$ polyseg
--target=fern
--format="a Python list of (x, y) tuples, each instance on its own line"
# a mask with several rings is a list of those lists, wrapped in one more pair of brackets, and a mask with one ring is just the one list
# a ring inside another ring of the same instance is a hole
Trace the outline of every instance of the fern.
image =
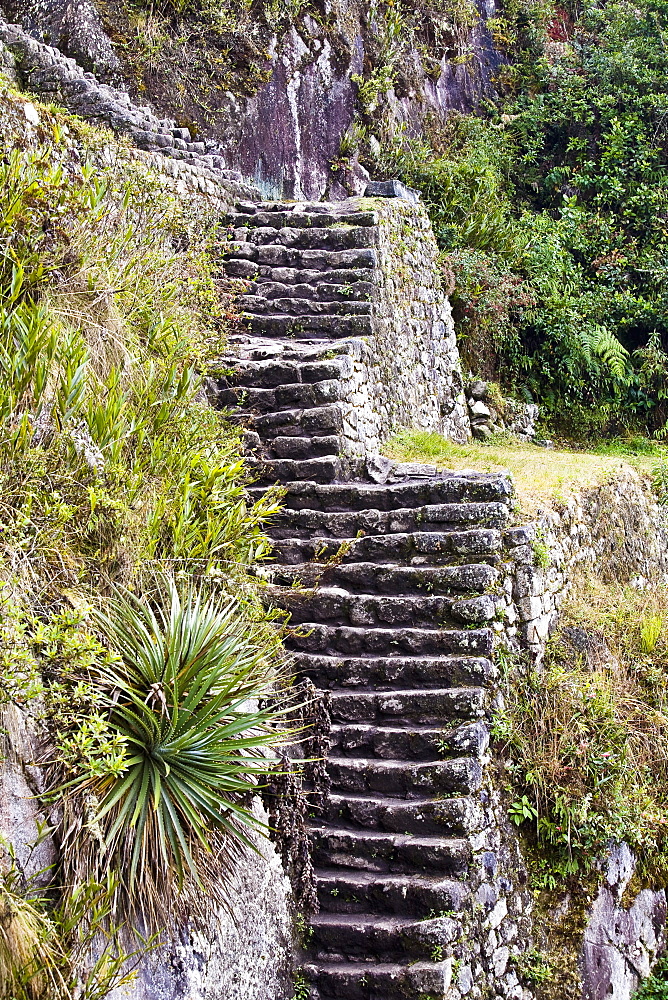
[(580, 331), (579, 338), (584, 350), (585, 356), (588, 361), (597, 360), (602, 368), (605, 374), (624, 384), (628, 383), (630, 375), (629, 358), (629, 353), (614, 334), (612, 334), (606, 327), (599, 325)]

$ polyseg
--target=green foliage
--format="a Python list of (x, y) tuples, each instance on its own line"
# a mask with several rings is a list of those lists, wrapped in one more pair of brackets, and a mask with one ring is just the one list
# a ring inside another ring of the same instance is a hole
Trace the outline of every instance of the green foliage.
[[(527, 672), (517, 664), (506, 692), (506, 704), (495, 723), (495, 736), (508, 755), (507, 766), (514, 798), (509, 810), (510, 817), (526, 834), (535, 852), (532, 882), (535, 888), (553, 889), (565, 878), (586, 875), (611, 840), (628, 842), (638, 855), (640, 878), (650, 877), (664, 884), (668, 881), (668, 842), (665, 819), (668, 802), (668, 686), (666, 682), (667, 648), (665, 638), (667, 596), (663, 587), (650, 594), (593, 584), (577, 601), (565, 610), (563, 625), (577, 626), (576, 634), (591, 637), (574, 645), (567, 631), (550, 639), (544, 668)], [(603, 636), (611, 652), (604, 652)]]
[(553, 975), (553, 967), (543, 954), (534, 949), (512, 957), (513, 965), (520, 977), (527, 983), (531, 985), (537, 985), (549, 981)]
[[(276, 652), (251, 638), (233, 603), (189, 590), (181, 597), (175, 585), (168, 585), (168, 608), (152, 607), (127, 593), (113, 598), (108, 612), (93, 612), (93, 620), (114, 651), (114, 659), (95, 667), (94, 688), (101, 690), (108, 733), (122, 758), (101, 770), (99, 752), (92, 767), (85, 753), (79, 755), (74, 777), (64, 785), (65, 811), (72, 818), (65, 828), (76, 829), (84, 801), (95, 801), (96, 836), (92, 838), (86, 825), (64, 843), (65, 864), (75, 885), (86, 875), (112, 870), (119, 880), (118, 907), (154, 927), (161, 927), (186, 879), (211, 895), (222, 891), (208, 875), (207, 854), (212, 833), (226, 834), (227, 852), (236, 841), (248, 842), (242, 828), (263, 829), (242, 801), (257, 789), (258, 776), (266, 773), (271, 749), (283, 738), (277, 725), (281, 712), (269, 698), (277, 683)], [(80, 749), (81, 730), (71, 732), (70, 748)], [(71, 756), (60, 758), (72, 771)]]
[(653, 467), (652, 472), (652, 487), (657, 497), (658, 502), (664, 506), (668, 504), (668, 465), (663, 458), (662, 461)]
[(668, 416), (668, 332), (665, 288), (668, 235), (664, 208), (668, 191), (664, 127), (668, 104), (668, 57), (665, 46), (668, 12), (665, 0), (583, 5), (574, 20), (559, 7), (507, 0), (503, 15), (487, 23), (510, 59), (496, 80), (504, 97), (484, 107), (484, 116), (451, 118), (446, 126), (433, 127), (427, 139), (409, 139), (397, 132), (384, 134), (382, 154), (368, 164), (381, 173), (396, 173), (423, 193), (443, 250), (446, 281), (454, 285), (453, 302), (462, 352), (470, 369), (486, 377), (496, 377), (538, 400), (558, 428), (575, 435), (662, 430)]
[[(197, 896), (223, 903), (228, 867), (243, 844), (263, 832), (250, 811), (250, 798), (280, 736), (276, 710), (259, 703), (277, 684), (277, 630), (262, 606), (257, 583), (247, 568), (268, 549), (262, 523), (278, 508), (276, 495), (254, 504), (247, 500), (238, 432), (202, 400), (202, 374), (224, 344), (230, 297), (219, 267), (217, 230), (205, 214), (188, 219), (147, 170), (109, 137), (57, 112), (40, 107), (39, 143), (13, 127), (14, 97), (1, 92), (0, 218), (0, 705), (11, 703), (37, 717), (44, 740), (44, 764), (63, 793), (62, 864), (53, 874), (46, 924), (39, 916), (48, 904), (26, 895), (25, 919), (55, 950), (49, 957), (33, 947), (40, 977), (49, 968), (47, 995), (72, 1000), (74, 967), (91, 968), (91, 941), (100, 956), (78, 998), (101, 1000), (126, 974), (122, 936), (147, 926), (163, 929), (163, 915), (182, 907), (197, 916), (193, 886), (211, 888)], [(182, 604), (170, 582), (171, 606), (161, 611), (166, 581), (178, 577)], [(32, 967), (19, 964), (28, 990)], [(20, 99), (17, 120), (25, 123)]]
[(650, 976), (643, 981), (634, 996), (634, 1000), (667, 1000), (668, 996), (668, 957), (664, 956), (655, 965)]
[[(110, 923), (109, 901), (114, 892), (114, 881), (109, 875), (103, 884), (88, 882), (75, 890), (65, 905), (56, 903), (36, 884), (37, 878), (26, 879), (11, 853), (5, 849), (0, 864), (0, 996), (3, 1000), (103, 1000), (112, 990), (129, 986), (134, 980), (133, 961), (138, 954), (126, 951), (120, 941), (120, 928)], [(143, 941), (144, 949), (152, 948), (152, 941)]]
[(294, 975), (294, 994), (292, 1000), (308, 1000), (311, 992), (310, 984), (301, 971), (297, 970)]

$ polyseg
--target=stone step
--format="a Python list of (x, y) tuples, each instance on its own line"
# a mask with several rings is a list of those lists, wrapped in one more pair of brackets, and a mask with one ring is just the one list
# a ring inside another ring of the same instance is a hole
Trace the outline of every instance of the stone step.
[(414, 724), (426, 725), (463, 720), (480, 719), (485, 713), (489, 699), (489, 692), (479, 687), (460, 687), (453, 688), (417, 690), (367, 691), (332, 691), (330, 695), (330, 710), (332, 721), (336, 723), (362, 723), (390, 724), (399, 720), (410, 720)]
[[(483, 473), (467, 475), (452, 473), (445, 473), (432, 478), (420, 478), (392, 484), (350, 482), (326, 486), (308, 482), (296, 482), (285, 495), (285, 505), (288, 510), (306, 510), (335, 513), (365, 512), (369, 511), (395, 513), (403, 510), (446, 505), (460, 505), (472, 503), (487, 504), (501, 503), (507, 510), (511, 497), (509, 485), (506, 477)], [(429, 514), (435, 515), (439, 512), (435, 510)]]
[(341, 478), (345, 471), (345, 467), (339, 458), (330, 455), (325, 457), (312, 458), (302, 461), (290, 459), (273, 459), (257, 464), (257, 477), (260, 482), (271, 483), (289, 483), (299, 480), (307, 479), (315, 482), (326, 483)]
[(404, 725), (398, 727), (361, 724), (333, 725), (330, 734), (330, 750), (337, 756), (413, 761), (422, 760), (441, 760), (445, 757), (465, 754), (479, 759), (486, 753), (489, 742), (489, 728), (481, 721), (445, 728), (441, 725), (437, 727)]
[(302, 409), (281, 410), (275, 413), (264, 414), (256, 416), (249, 414), (249, 422), (257, 433), (262, 437), (268, 439), (285, 436), (308, 437), (337, 434), (342, 428), (342, 417), (340, 408), (334, 404), (329, 405)]
[(321, 911), (340, 913), (362, 913), (366, 912), (395, 913), (407, 916), (444, 916), (460, 911), (464, 905), (469, 889), (465, 883), (451, 879), (421, 875), (378, 875), (374, 873), (347, 872), (336, 869), (321, 869), (316, 872), (318, 893)]
[[(316, 592), (268, 585), (265, 593), (273, 604), (290, 611), (292, 625), (316, 621), (321, 624), (363, 626), (370, 628), (433, 627), (462, 623), (482, 625), (495, 619), (497, 606), (495, 598), (489, 595), (460, 599), (441, 596), (402, 596), (379, 594), (352, 594), (343, 588), (321, 587)], [(327, 459), (314, 459), (309, 462), (295, 462), (290, 464), (305, 466), (317, 461), (324, 463)], [(286, 461), (271, 461), (271, 467), (281, 470)], [(282, 472), (283, 481), (290, 481), (290, 476)]]
[[(406, 595), (423, 592), (432, 595), (450, 595), (459, 593), (482, 594), (496, 584), (499, 578), (499, 571), (486, 564), (463, 564), (452, 566), (435, 566), (411, 567), (369, 562), (329, 564), (322, 562), (276, 567), (272, 572), (272, 583), (284, 586), (299, 585), (306, 587), (321, 585), (343, 588), (350, 592), (367, 594), (374, 592), (385, 594)], [(289, 438), (280, 440), (299, 441), (304, 439)], [(314, 440), (330, 440), (322, 438)]]
[(463, 758), (439, 761), (413, 762), (327, 756), (327, 771), (332, 783), (332, 789), (338, 792), (359, 794), (368, 793), (416, 798), (429, 794), (446, 794), (467, 795), (475, 793), (480, 787), (482, 779), (482, 770), (480, 762), (471, 758)]
[[(374, 508), (357, 511), (322, 511), (305, 508), (300, 510), (283, 509), (271, 529), (272, 536), (279, 537), (303, 536), (309, 538), (332, 537), (338, 541), (351, 537), (384, 536), (395, 534), (409, 534), (440, 535), (462, 530), (497, 530), (508, 521), (509, 511), (506, 504), (492, 501), (428, 504), (407, 508), (399, 507), (388, 512)], [(436, 547), (442, 540), (435, 538), (418, 543), (422, 546)], [(266, 426), (270, 421), (266, 420), (264, 425), (261, 418), (253, 422), (258, 426)], [(283, 426), (289, 426), (287, 417)], [(330, 422), (334, 423), (335, 418), (329, 417)], [(296, 422), (301, 413), (293, 418)], [(282, 411), (287, 414), (295, 411)], [(252, 487), (249, 492), (254, 495)], [(300, 411), (307, 414), (311, 411)]]
[(334, 314), (327, 314), (316, 316), (271, 315), (259, 316), (244, 312), (241, 319), (250, 332), (257, 335), (283, 337), (291, 336), (300, 337), (334, 338), (370, 336), (372, 332), (371, 317), (367, 315), (341, 316)]
[(370, 302), (376, 289), (373, 283), (361, 279), (350, 282), (322, 281), (315, 283), (300, 283), (276, 282), (261, 280), (256, 281), (252, 287), (252, 292), (256, 295), (272, 301), (288, 298), (304, 298), (320, 302), (332, 301), (345, 302), (355, 301)]
[(445, 1000), (449, 993), (452, 976), (452, 961), (448, 959), (441, 962), (418, 962), (408, 965), (385, 963), (342, 962), (322, 963), (305, 966), (304, 971), (317, 992), (311, 995), (311, 1000), (400, 1000)]
[(344, 390), (339, 379), (331, 379), (311, 384), (301, 382), (279, 386), (274, 389), (265, 388), (255, 389), (244, 386), (232, 386), (216, 390), (215, 400), (218, 407), (241, 407), (246, 411), (251, 411), (261, 414), (274, 413), (281, 410), (300, 409), (317, 407), (339, 401)]
[(467, 839), (405, 835), (371, 831), (348, 831), (322, 826), (309, 829), (313, 844), (313, 861), (316, 866), (350, 868), (363, 871), (400, 872), (408, 874), (415, 872), (443, 873), (465, 879), (471, 858), (471, 848)]
[[(502, 546), (501, 532), (495, 529), (471, 529), (463, 531), (419, 532), (373, 535), (358, 537), (328, 538), (320, 536), (301, 538), (288, 535), (293, 526), (279, 528), (271, 526), (274, 559), (288, 565), (317, 560), (323, 561), (335, 558), (343, 564), (376, 561), (382, 562), (395, 561), (410, 565), (417, 565), (451, 563), (459, 559), (472, 556), (496, 558)], [(277, 534), (289, 536), (276, 538)]]
[(345, 654), (357, 657), (366, 655), (383, 657), (393, 655), (428, 656), (454, 654), (488, 657), (492, 653), (494, 642), (492, 629), (474, 629), (464, 630), (405, 628), (373, 629), (323, 625), (317, 622), (306, 623), (296, 632), (289, 635), (286, 640), (287, 644), (298, 651), (330, 655)]
[(287, 297), (276, 299), (265, 299), (259, 294), (246, 294), (236, 299), (236, 305), (245, 315), (262, 316), (273, 316), (277, 314), (293, 317), (367, 316), (371, 314), (372, 304), (367, 301), (313, 301), (303, 297), (299, 298)]
[(316, 957), (326, 960), (328, 955), (339, 961), (358, 961), (363, 957), (367, 960), (371, 956), (380, 961), (392, 961), (407, 957), (411, 959), (428, 959), (437, 945), (444, 949), (453, 943), (462, 931), (461, 923), (454, 917), (446, 916), (416, 921), (411, 918), (371, 914), (348, 915), (344, 914), (323, 913), (312, 916), (311, 925), (314, 932), (309, 947)]
[(367, 269), (371, 271), (377, 266), (377, 251), (373, 248), (331, 250), (325, 249), (300, 249), (275, 244), (257, 246), (257, 264), (277, 268), (285, 267), (321, 271), (355, 269)]
[(485, 822), (484, 811), (479, 800), (472, 796), (422, 799), (405, 799), (365, 794), (353, 794), (348, 792), (344, 795), (330, 794), (320, 817), (321, 821), (330, 823), (331, 828), (346, 829), (360, 828), (394, 833), (455, 837), (473, 834), (481, 829)]
[[(294, 250), (325, 251), (330, 254), (376, 247), (378, 240), (376, 227), (348, 225), (340, 223), (330, 227), (317, 226), (303, 227), (288, 225), (281, 227), (274, 225), (257, 226), (249, 228), (243, 226), (235, 228), (234, 237), (235, 241), (245, 241), (259, 249), (266, 247)], [(356, 261), (352, 266), (360, 266)]]
[(314, 287), (319, 287), (324, 284), (341, 285), (345, 287), (354, 286), (359, 282), (374, 287), (370, 279), (372, 272), (366, 267), (341, 266), (326, 270), (318, 268), (259, 265), (252, 261), (253, 276), (259, 283), (266, 282), (278, 283), (291, 286), (306, 285)]
[(297, 360), (284, 358), (252, 361), (245, 360), (241, 361), (228, 355), (219, 363), (230, 367), (229, 374), (217, 381), (219, 388), (226, 388), (230, 385), (245, 387), (250, 390), (284, 388), (289, 391), (288, 387), (299, 383), (309, 384), (338, 379), (341, 372), (342, 362), (339, 358), (322, 361), (301, 362)]
[(321, 689), (370, 687), (385, 688), (398, 687), (408, 689), (416, 686), (420, 688), (466, 686), (488, 686), (496, 680), (498, 671), (492, 661), (484, 657), (447, 655), (435, 656), (377, 656), (347, 657), (302, 653), (293, 653), (293, 660), (296, 672), (309, 676)]
[[(266, 210), (259, 209), (253, 213), (235, 212), (228, 215), (225, 221), (231, 227), (246, 227), (250, 230), (260, 227), (270, 227), (279, 228), (286, 227), (306, 229), (311, 228), (321, 228), (334, 225), (361, 226), (366, 227), (376, 226), (378, 219), (377, 213), (373, 212), (353, 211), (340, 213), (336, 212), (324, 212), (310, 213), (302, 211)], [(249, 238), (253, 235), (249, 231)]]
[(295, 459), (302, 460), (319, 458), (325, 456), (335, 456), (340, 453), (342, 446), (341, 438), (337, 435), (321, 435), (312, 437), (296, 436), (277, 436), (265, 440), (266, 450), (263, 457), (268, 461), (272, 461), (276, 458), (283, 459)]

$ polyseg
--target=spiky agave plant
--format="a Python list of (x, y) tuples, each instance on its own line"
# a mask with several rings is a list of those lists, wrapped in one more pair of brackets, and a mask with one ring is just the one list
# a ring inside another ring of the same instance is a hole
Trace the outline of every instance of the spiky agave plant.
[(189, 591), (183, 597), (170, 581), (166, 608), (154, 608), (128, 593), (117, 593), (108, 611), (95, 613), (95, 622), (119, 657), (114, 667), (103, 669), (100, 677), (112, 730), (126, 742), (127, 758), (122, 773), (87, 775), (68, 783), (66, 790), (63, 847), (66, 880), (75, 885), (85, 879), (100, 878), (108, 868), (119, 875), (114, 912), (147, 931), (159, 929), (173, 912), (186, 905), (190, 913), (200, 898), (224, 903), (235, 857), (251, 843), (250, 832), (263, 827), (248, 805), (248, 796), (257, 791), (258, 776), (267, 772), (275, 748), (287, 739), (282, 710), (274, 697), (279, 676), (278, 644), (254, 642), (234, 603)]

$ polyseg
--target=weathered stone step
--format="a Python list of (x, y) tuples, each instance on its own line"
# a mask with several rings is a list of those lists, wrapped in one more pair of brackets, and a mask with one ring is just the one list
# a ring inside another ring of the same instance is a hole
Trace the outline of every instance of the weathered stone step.
[(489, 743), (488, 727), (482, 721), (445, 728), (441, 725), (437, 727), (404, 725), (399, 727), (359, 724), (335, 725), (330, 728), (330, 750), (339, 756), (415, 761), (420, 760), (441, 760), (445, 757), (465, 754), (480, 759), (485, 753)]
[(322, 561), (281, 567), (277, 567), (272, 574), (272, 582), (286, 586), (298, 584), (308, 587), (323, 585), (343, 588), (351, 592), (368, 594), (372, 592), (407, 595), (423, 592), (432, 595), (450, 595), (462, 592), (473, 594), (483, 594), (498, 582), (499, 571), (487, 564), (463, 564), (452, 566), (438, 566), (410, 567), (367, 562), (345, 563), (328, 565)]
[(409, 798), (421, 797), (425, 794), (446, 794), (469, 795), (479, 790), (482, 779), (482, 769), (479, 761), (469, 758), (422, 762), (417, 763), (402, 761), (339, 757), (328, 756), (327, 769), (334, 790), (339, 792), (384, 794)]
[[(392, 484), (383, 484), (350, 482), (326, 486), (308, 482), (296, 482), (286, 494), (285, 505), (290, 510), (306, 510), (332, 513), (375, 512), (401, 513), (405, 510), (474, 503), (487, 504), (500, 503), (507, 509), (510, 499), (508, 478), (492, 474), (462, 475), (454, 473), (445, 473), (441, 476), (425, 479), (414, 479)], [(427, 521), (430, 516), (438, 516), (438, 510), (421, 512)], [(398, 530), (415, 530), (415, 526), (411, 528)]]
[[(343, 588), (323, 587), (314, 592), (268, 585), (267, 595), (273, 603), (291, 612), (291, 624), (317, 621), (322, 624), (364, 626), (369, 628), (404, 627), (437, 627), (455, 623), (482, 624), (492, 621), (496, 614), (496, 600), (489, 595), (460, 599), (441, 596), (402, 596), (378, 594), (352, 594)], [(270, 464), (281, 469), (286, 462), (276, 461)], [(310, 463), (301, 462), (292, 464), (306, 465)], [(284, 482), (290, 478), (283, 473)]]
[(345, 471), (345, 467), (339, 458), (331, 455), (309, 459), (301, 461), (290, 459), (270, 459), (257, 465), (257, 474), (259, 481), (269, 483), (277, 482), (288, 483), (303, 479), (324, 483), (330, 482), (342, 477)]
[(273, 316), (277, 314), (293, 317), (326, 317), (367, 316), (371, 314), (372, 304), (367, 301), (312, 301), (306, 298), (287, 297), (278, 299), (265, 299), (259, 294), (248, 294), (237, 298), (236, 303), (244, 315), (262, 316)]
[(319, 436), (277, 436), (266, 440), (267, 451), (266, 456), (267, 460), (272, 462), (274, 458), (285, 459), (289, 458), (301, 460), (317, 458), (329, 455), (338, 455), (341, 449), (341, 438), (337, 435), (321, 435)]
[(278, 245), (263, 245), (257, 247), (257, 263), (275, 268), (280, 267), (288, 267), (301, 270), (339, 270), (351, 268), (373, 270), (377, 264), (377, 251), (373, 248), (345, 249), (338, 250), (318, 249), (300, 249)]
[(314, 436), (335, 434), (340, 431), (342, 424), (341, 410), (335, 405), (330, 405), (301, 409), (282, 410), (278, 412), (259, 415), (248, 415), (252, 422), (252, 428), (264, 438), (271, 438), (285, 436)]
[[(256, 226), (251, 229), (242, 226), (235, 229), (234, 235), (235, 241), (246, 241), (260, 250), (264, 247), (277, 247), (283, 249), (296, 250), (327, 251), (329, 254), (375, 247), (378, 241), (377, 230), (373, 227), (338, 224), (330, 227), (316, 226), (305, 227), (291, 226), (278, 227), (274, 225)], [(231, 252), (234, 256), (234, 244), (232, 244)], [(360, 265), (356, 261), (353, 266)]]
[(289, 391), (288, 387), (300, 383), (309, 384), (338, 379), (342, 363), (340, 357), (324, 361), (301, 362), (284, 358), (253, 361), (239, 361), (233, 357), (222, 359), (230, 366), (229, 374), (223, 379), (218, 379), (217, 383), (221, 389), (232, 385), (245, 387), (251, 391), (257, 389), (273, 389), (284, 387)]
[(253, 334), (282, 337), (290, 336), (299, 337), (337, 338), (370, 336), (371, 332), (371, 317), (367, 315), (343, 316), (328, 314), (317, 316), (268, 315), (261, 316), (245, 313), (242, 317), (245, 325)]
[(336, 869), (321, 869), (316, 872), (321, 911), (344, 913), (374, 912), (403, 914), (407, 916), (444, 915), (460, 911), (463, 906), (469, 890), (466, 884), (457, 880), (419, 875), (378, 875), (374, 873), (347, 872)]
[(448, 874), (462, 878), (466, 876), (471, 857), (471, 848), (467, 839), (405, 835), (371, 831), (351, 831), (325, 827), (312, 827), (309, 832), (313, 842), (313, 859), (316, 866), (350, 868), (364, 871), (395, 872), (411, 873), (416, 871)]
[[(353, 211), (340, 213), (326, 211), (314, 213), (290, 210), (265, 210), (260, 205), (255, 213), (236, 212), (229, 214), (226, 219), (228, 225), (234, 227), (246, 227), (250, 230), (260, 227), (270, 227), (279, 228), (286, 227), (306, 229), (311, 228), (321, 228), (336, 225), (359, 226), (371, 227), (377, 225), (378, 217), (376, 212)], [(253, 237), (250, 232), (249, 238)]]
[(358, 828), (404, 834), (447, 836), (462, 836), (477, 832), (484, 824), (484, 812), (481, 804), (476, 797), (450, 797), (438, 799), (404, 799), (347, 792), (344, 796), (331, 792), (320, 818), (338, 829)]
[(299, 283), (277, 282), (258, 280), (253, 284), (252, 289), (253, 294), (274, 301), (286, 298), (304, 298), (319, 302), (334, 301), (344, 302), (355, 301), (370, 302), (374, 292), (374, 284), (363, 279), (359, 279), (352, 282), (348, 281), (342, 282), (322, 281), (315, 283)]
[(273, 413), (286, 409), (319, 407), (340, 400), (342, 393), (342, 385), (338, 379), (331, 379), (311, 384), (299, 382), (270, 389), (255, 389), (244, 386), (234, 386), (216, 390), (216, 402), (219, 407), (241, 407), (246, 411), (251, 411), (263, 414)]
[(323, 913), (314, 916), (311, 920), (313, 931), (311, 948), (326, 961), (329, 952), (333, 959), (358, 961), (363, 956), (372, 956), (380, 961), (394, 961), (406, 956), (414, 960), (429, 958), (435, 946), (439, 945), (444, 948), (454, 942), (462, 930), (461, 922), (449, 915), (418, 921), (403, 917), (368, 914), (352, 915)]
[(370, 687), (385, 688), (400, 687), (406, 689), (417, 686), (421, 688), (465, 686), (487, 686), (496, 679), (498, 672), (492, 661), (484, 657), (444, 655), (438, 656), (385, 656), (347, 657), (302, 653), (293, 653), (293, 661), (297, 672), (309, 676), (321, 689)]
[(385, 963), (340, 962), (314, 964), (305, 966), (306, 974), (315, 987), (319, 1000), (410, 1000), (445, 1000), (449, 992), (452, 975), (452, 963), (449, 959), (438, 963), (418, 962), (408, 965)]
[[(391, 511), (382, 511), (374, 508), (358, 511), (332, 511), (283, 509), (271, 530), (273, 537), (304, 536), (310, 538), (332, 537), (338, 540), (363, 536), (384, 536), (394, 534), (410, 534), (441, 535), (460, 530), (476, 530), (473, 525), (489, 530), (497, 529), (506, 523), (509, 513), (507, 505), (499, 502), (464, 502), (418, 505), (412, 509), (399, 507)], [(417, 544), (423, 546), (440, 544), (441, 539), (433, 538)], [(254, 422), (258, 426), (266, 426), (270, 421), (259, 418)], [(287, 417), (283, 426), (289, 426)], [(294, 411), (283, 411), (286, 415)]]
[(288, 534), (294, 529), (292, 525), (286, 527), (271, 527), (274, 559), (288, 565), (307, 562), (311, 560), (325, 560), (335, 557), (343, 563), (379, 561), (395, 561), (413, 565), (432, 565), (452, 562), (465, 557), (496, 557), (502, 546), (501, 532), (494, 529), (470, 529), (465, 531), (417, 532), (336, 538), (318, 536), (305, 538), (293, 537)]
[(300, 634), (292, 634), (287, 641), (290, 646), (304, 652), (323, 653), (328, 655), (345, 654), (356, 656), (383, 656), (396, 655), (428, 656), (460, 653), (464, 655), (488, 657), (493, 650), (493, 634), (491, 629), (471, 629), (467, 630), (410, 628), (382, 629), (358, 628), (343, 626), (327, 626), (314, 621), (299, 628)]
[(301, 285), (318, 286), (329, 283), (334, 285), (353, 286), (357, 283), (371, 284), (370, 279), (371, 271), (366, 267), (359, 267), (345, 266), (323, 271), (319, 268), (308, 268), (261, 265), (251, 263), (254, 273), (253, 277), (260, 283), (267, 281), (293, 286)]
[(392, 723), (398, 719), (407, 720), (424, 725), (435, 723), (477, 719), (484, 716), (490, 693), (479, 687), (460, 687), (453, 688), (417, 690), (367, 691), (332, 691), (330, 697), (330, 709), (332, 721), (337, 723), (360, 722)]

